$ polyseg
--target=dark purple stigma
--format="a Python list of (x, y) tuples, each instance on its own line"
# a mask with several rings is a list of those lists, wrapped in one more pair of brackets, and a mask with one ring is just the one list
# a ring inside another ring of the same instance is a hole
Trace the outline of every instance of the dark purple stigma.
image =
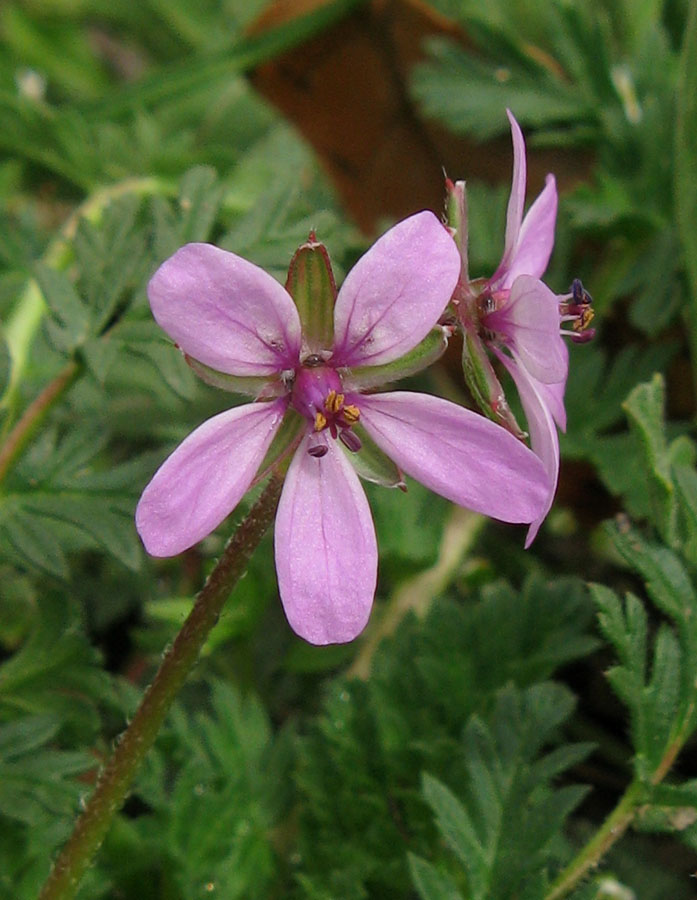
[(570, 290), (575, 305), (584, 306), (592, 305), (593, 301), (591, 296), (584, 287), (580, 279), (575, 278), (572, 283)]

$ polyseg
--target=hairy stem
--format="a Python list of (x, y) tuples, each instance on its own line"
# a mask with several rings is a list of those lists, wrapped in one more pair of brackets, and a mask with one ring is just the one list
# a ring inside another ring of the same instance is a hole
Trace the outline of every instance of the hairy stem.
[(42, 890), (39, 900), (69, 900), (74, 897), (82, 877), (102, 842), (113, 817), (123, 803), (138, 768), (154, 741), (165, 717), (184, 682), (197, 660), (202, 647), (232, 589), (245, 571), (249, 559), (273, 520), (283, 481), (281, 476), (274, 473), (265, 489), (228, 543), (218, 563), (208, 578), (180, 632), (164, 657), (156, 675), (126, 731), (122, 735), (111, 758), (101, 773), (94, 791), (77, 821), (72, 835), (60, 853)]
[(561, 873), (546, 896), (544, 900), (560, 900), (567, 895), (586, 874), (597, 865), (609, 849), (624, 833), (636, 814), (643, 791), (641, 783), (636, 779), (629, 786), (615, 808), (592, 838), (569, 865)]
[(36, 429), (51, 408), (65, 393), (77, 378), (81, 370), (80, 364), (71, 360), (46, 386), (25, 411), (0, 447), (0, 485), (12, 465), (33, 435)]
[[(636, 777), (627, 788), (619, 802), (600, 828), (566, 868), (561, 872), (544, 900), (560, 900), (568, 894), (589, 871), (597, 866), (605, 854), (624, 833), (646, 801), (646, 785)], [(652, 786), (658, 785), (665, 777), (675, 761), (690, 732), (688, 726), (692, 711), (690, 707), (685, 718), (685, 725), (675, 739), (668, 745), (662, 758), (648, 782)]]

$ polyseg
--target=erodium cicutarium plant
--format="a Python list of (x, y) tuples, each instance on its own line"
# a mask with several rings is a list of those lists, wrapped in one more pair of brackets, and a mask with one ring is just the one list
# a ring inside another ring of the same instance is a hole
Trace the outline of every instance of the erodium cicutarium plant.
[(201, 424), (167, 459), (144, 490), (136, 511), (136, 524), (147, 551), (154, 556), (174, 556), (195, 544), (216, 528), (263, 475), (290, 460), (275, 522), (275, 560), (281, 598), (290, 625), (302, 637), (315, 644), (351, 641), (366, 625), (376, 588), (378, 548), (369, 507), (357, 475), (394, 487), (404, 487), (403, 472), (455, 503), (507, 522), (535, 523), (549, 502), (548, 474), (537, 456), (507, 431), (478, 414), (436, 396), (406, 391), (375, 393), (375, 388), (426, 366), (444, 350), (448, 330), (437, 324), (457, 285), (461, 267), (460, 254), (448, 231), (431, 212), (420, 212), (392, 228), (355, 264), (337, 294), (326, 249), (312, 236), (293, 258), (285, 288), (266, 272), (234, 254), (207, 244), (187, 244), (161, 265), (149, 283), (148, 294), (155, 319), (186, 356), (194, 371), (208, 382), (253, 396), (253, 402), (232, 408)]
[[(523, 134), (511, 111), (507, 111), (512, 131), (514, 157), (512, 183), (507, 210), (504, 253), (492, 277), (470, 279), (467, 250), (467, 212), (464, 182), (446, 182), (448, 218), (461, 256), (461, 275), (452, 302), (464, 335), (463, 368), (467, 381), (483, 411), (521, 438), (525, 436), (514, 418), (486, 352), (490, 351), (510, 374), (516, 386), (526, 416), (531, 445), (545, 466), (549, 485), (547, 503), (528, 531), (526, 546), (531, 544), (552, 504), (559, 475), (559, 445), (557, 428), (566, 429), (564, 398), (568, 370), (568, 352), (562, 335), (581, 342), (592, 338), (594, 332), (588, 326), (592, 318), (591, 298), (577, 279), (567, 294), (557, 295), (541, 280), (553, 250), (558, 200), (555, 177), (548, 173), (544, 188), (523, 217), (526, 188), (526, 158)], [(571, 323), (568, 332), (561, 324)]]

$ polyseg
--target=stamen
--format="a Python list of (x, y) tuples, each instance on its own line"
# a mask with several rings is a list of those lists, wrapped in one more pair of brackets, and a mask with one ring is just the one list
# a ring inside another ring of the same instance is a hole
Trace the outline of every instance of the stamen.
[(575, 343), (586, 343), (590, 341), (595, 337), (596, 331), (593, 327), (584, 331), (576, 333), (569, 333), (571, 340)]
[(341, 410), (344, 400), (344, 395), (336, 392), (335, 390), (331, 390), (327, 396), (324, 406), (327, 412), (335, 414)]
[(360, 420), (360, 411), (358, 407), (352, 404), (345, 407), (341, 410), (343, 419), (350, 425), (354, 424)]
[(589, 306), (581, 310), (578, 317), (574, 322), (573, 327), (574, 331), (581, 332), (586, 330), (592, 321), (595, 314), (593, 309)]
[(323, 444), (317, 444), (319, 445), (310, 446), (307, 451), (309, 455), (315, 458), (320, 458), (324, 456), (328, 451), (328, 447)]
[(562, 334), (570, 337), (575, 343), (584, 343), (590, 341), (595, 335), (595, 329), (588, 327), (594, 318), (594, 311), (592, 307), (593, 300), (589, 292), (584, 288), (580, 279), (574, 279), (570, 288), (570, 294), (563, 298), (560, 304), (560, 314), (562, 322), (571, 322), (572, 331), (562, 330)]
[(315, 432), (320, 432), (327, 427), (327, 423), (328, 421), (326, 417), (323, 413), (318, 411), (315, 416), (314, 427)]
[(354, 432), (349, 429), (345, 429), (339, 432), (339, 438), (349, 451), (353, 452), (357, 452), (362, 448), (362, 443), (359, 437)]

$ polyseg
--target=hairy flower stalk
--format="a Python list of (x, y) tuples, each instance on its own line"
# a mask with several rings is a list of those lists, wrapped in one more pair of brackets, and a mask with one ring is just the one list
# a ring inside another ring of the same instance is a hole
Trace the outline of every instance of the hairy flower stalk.
[(70, 900), (75, 896), (81, 880), (103, 840), (113, 817), (125, 800), (136, 772), (153, 743), (167, 714), (192, 668), (229, 595), (245, 571), (250, 558), (272, 522), (281, 491), (282, 477), (273, 472), (263, 492), (231, 538), (197, 598), (191, 611), (174, 641), (164, 655), (159, 668), (128, 727), (119, 740), (110, 759), (101, 772), (96, 785), (76, 823), (71, 835), (54, 862), (51, 872), (42, 889), (39, 900)]
[(290, 626), (302, 637), (315, 644), (351, 641), (367, 623), (377, 581), (377, 546), (371, 514), (357, 475), (390, 487), (404, 487), (403, 472), (457, 504), (508, 522), (535, 522), (548, 500), (547, 476), (538, 458), (505, 430), (467, 409), (428, 394), (401, 392), (373, 393), (375, 388), (425, 367), (443, 351), (448, 331), (437, 324), (457, 285), (461, 258), (448, 232), (431, 212), (421, 212), (393, 227), (359, 260), (337, 292), (326, 249), (312, 235), (293, 257), (285, 289), (264, 271), (236, 255), (206, 244), (187, 244), (159, 268), (147, 289), (155, 319), (177, 344), (196, 373), (211, 384), (253, 396), (253, 402), (227, 410), (199, 426), (163, 464), (144, 491), (136, 512), (136, 525), (148, 552), (156, 556), (176, 555), (202, 539), (221, 523), (255, 482), (276, 461), (291, 457), (275, 523), (275, 560), (281, 598)]
[(568, 370), (568, 353), (563, 336), (582, 343), (594, 337), (592, 299), (577, 278), (566, 295), (556, 295), (541, 281), (553, 249), (558, 197), (554, 175), (548, 174), (543, 190), (523, 217), (526, 186), (526, 164), (524, 139), (518, 123), (509, 111), (514, 153), (513, 180), (508, 204), (503, 257), (492, 277), (470, 280), (467, 256), (467, 214), (464, 182), (446, 181), (448, 221), (461, 257), (461, 272), (452, 302), (463, 333), (463, 370), (469, 386), (483, 411), (521, 440), (527, 437), (512, 413), (488, 354), (495, 356), (511, 376), (517, 388), (526, 418), (532, 448), (542, 461), (548, 476), (548, 497), (543, 511), (531, 524), (525, 544), (529, 546), (551, 506), (559, 475), (559, 448), (557, 428), (566, 429), (564, 395)]

